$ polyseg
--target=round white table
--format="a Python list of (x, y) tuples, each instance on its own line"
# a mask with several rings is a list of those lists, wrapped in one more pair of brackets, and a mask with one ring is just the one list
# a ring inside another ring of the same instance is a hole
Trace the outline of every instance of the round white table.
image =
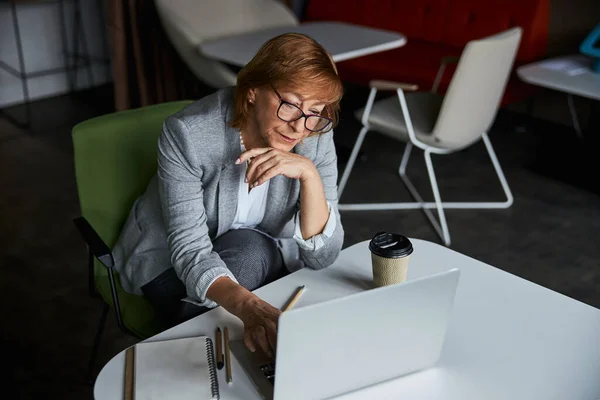
[(325, 48), (331, 55), (334, 61), (339, 62), (404, 46), (407, 40), (405, 36), (396, 32), (340, 22), (328, 21), (320, 21), (318, 22), (308, 22), (296, 25), (278, 27), (228, 36), (202, 42), (199, 46), (199, 50), (202, 55), (240, 67), (245, 66), (254, 56), (263, 44), (270, 39), (279, 35), (292, 32), (304, 34), (310, 36)]
[[(410, 261), (408, 280), (455, 268), (462, 270), (442, 357), (435, 367), (339, 397), (345, 399), (360, 399), (387, 398), (479, 400), (512, 399), (542, 400), (555, 399), (600, 399), (600, 310), (557, 293), (434, 243), (411, 238), (415, 249)], [(362, 242), (343, 250), (334, 265), (322, 271), (301, 270), (254, 292), (275, 306), (283, 306), (298, 285), (305, 285), (309, 289), (294, 307), (316, 303), (365, 290), (372, 275), (368, 242)], [(242, 327), (238, 319), (220, 307), (147, 340), (161, 340), (196, 335), (213, 335), (217, 326), (230, 326), (232, 339), (241, 337)], [(118, 400), (124, 397), (124, 350), (105, 365), (95, 382), (94, 395), (96, 400)], [(218, 372), (221, 400), (258, 399), (258, 395), (235, 360), (233, 364), (234, 384), (225, 383), (225, 369)]]

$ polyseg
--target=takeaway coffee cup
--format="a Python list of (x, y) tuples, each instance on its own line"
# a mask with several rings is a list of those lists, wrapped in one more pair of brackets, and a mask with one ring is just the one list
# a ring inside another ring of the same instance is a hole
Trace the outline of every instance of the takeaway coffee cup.
[(413, 248), (412, 244), (408, 238), (399, 234), (383, 232), (379, 232), (371, 240), (369, 246), (372, 258), (373, 280), (376, 287), (395, 284), (404, 282), (406, 279), (410, 256), (413, 252)]

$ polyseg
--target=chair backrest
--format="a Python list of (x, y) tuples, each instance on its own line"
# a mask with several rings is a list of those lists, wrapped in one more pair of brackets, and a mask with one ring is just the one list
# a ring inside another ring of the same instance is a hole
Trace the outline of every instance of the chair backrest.
[[(108, 246), (113, 247), (136, 198), (144, 192), (150, 180), (157, 170), (157, 153), (158, 139), (165, 119), (192, 102), (190, 101), (178, 101), (104, 115), (77, 124), (72, 131), (76, 180), (82, 216), (88, 221)], [(153, 329), (151, 309), (143, 297), (130, 295), (124, 292), (118, 284), (119, 297), (124, 324), (132, 331), (143, 337), (156, 333)], [(106, 269), (97, 262), (94, 269), (97, 290), (106, 302), (112, 305), (112, 299)]]
[(522, 30), (517, 27), (483, 39), (471, 41), (466, 45), (443, 101), (440, 112), (432, 134), (441, 141), (458, 148), (468, 145), (478, 139), (483, 133), (487, 131), (493, 122), (500, 104), (514, 61), (517, 50), (519, 46)]
[(196, 76), (211, 87), (219, 88), (236, 84), (236, 74), (220, 62), (203, 57), (200, 53), (198, 47), (203, 41), (231, 35), (274, 27), (296, 25), (298, 21), (294, 13), (279, 1), (275, 0), (155, 0), (156, 6), (165, 31), (171, 42), (179, 54)]
[(155, 105), (101, 116), (80, 123), (74, 127), (72, 131), (76, 177), (82, 216), (86, 218), (109, 247), (113, 247), (124, 222), (130, 211), (134, 200), (144, 192), (148, 183), (157, 170), (157, 144), (164, 120), (187, 105), (191, 101), (180, 101)]

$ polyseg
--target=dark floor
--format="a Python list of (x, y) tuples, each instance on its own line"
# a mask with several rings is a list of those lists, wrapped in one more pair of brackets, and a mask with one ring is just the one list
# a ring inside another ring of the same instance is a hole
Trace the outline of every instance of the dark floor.
[[(17, 129), (0, 115), (0, 264), (3, 268), (0, 283), (3, 310), (1, 356), (10, 371), (7, 380), (10, 399), (91, 399), (92, 387), (86, 383), (86, 363), (101, 308), (100, 300), (90, 299), (87, 292), (85, 249), (71, 222), (79, 212), (74, 176), (70, 130), (75, 123), (111, 111), (111, 87), (38, 102), (34, 107), (34, 122), (31, 130)], [(518, 121), (515, 115), (501, 111), (490, 136), (515, 197), (515, 204), (508, 210), (448, 210), (447, 216), (454, 249), (593, 306), (600, 307), (600, 247), (597, 242), (600, 229), (600, 184), (592, 169), (599, 164), (578, 141), (570, 128), (534, 121)], [(403, 145), (371, 133), (365, 141), (363, 161), (356, 165), (342, 201), (365, 201), (410, 200), (396, 173)], [(500, 199), (501, 190), (487, 159), (484, 146), (480, 144), (457, 155), (434, 158), (443, 199), (447, 201), (469, 199)], [(379, 230), (389, 230), (432, 241), (439, 241), (422, 213), (416, 211), (346, 212), (342, 214), (346, 235), (345, 247), (366, 239)], [(336, 140), (341, 147), (352, 144), (358, 129), (350, 111), (364, 101), (364, 92), (350, 90), (345, 102), (341, 125), (336, 131)], [(98, 362), (99, 367), (134, 340), (120, 334), (111, 313)], [(409, 173), (422, 193), (431, 194), (423, 160), (417, 152), (409, 167)], [(527, 130), (516, 130), (515, 126), (524, 124)]]

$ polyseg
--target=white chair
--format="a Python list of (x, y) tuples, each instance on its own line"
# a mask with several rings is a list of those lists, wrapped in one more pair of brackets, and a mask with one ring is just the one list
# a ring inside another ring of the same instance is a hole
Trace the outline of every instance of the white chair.
[(214, 88), (220, 88), (236, 84), (237, 74), (221, 62), (204, 57), (199, 53), (199, 45), (203, 41), (246, 32), (281, 26), (291, 26), (299, 24), (292, 11), (280, 2), (275, 0), (154, 0), (162, 24), (169, 39), (180, 56), (196, 76), (206, 84)]
[[(403, 93), (416, 90), (416, 85), (372, 80), (370, 93), (365, 107), (355, 113), (363, 125), (339, 184), (338, 195), (340, 199), (365, 136), (370, 129), (407, 143), (404, 152), (399, 169), (400, 176), (416, 202), (400, 203), (340, 204), (339, 208), (344, 211), (359, 210), (377, 210), (422, 209), (445, 244), (449, 246), (451, 241), (443, 209), (480, 209), (509, 208), (513, 202), (513, 197), (487, 134), (496, 116), (521, 38), (522, 29), (517, 27), (498, 34), (468, 43), (461, 56), (449, 87), (444, 97), (432, 92)], [(451, 154), (469, 147), (482, 138), (507, 199), (502, 202), (442, 202), (431, 159), (431, 154)], [(406, 168), (413, 145), (423, 150), (435, 202), (425, 202), (406, 175)], [(374, 102), (378, 90), (396, 90), (397, 96)], [(431, 212), (431, 208), (437, 208), (439, 224)]]

